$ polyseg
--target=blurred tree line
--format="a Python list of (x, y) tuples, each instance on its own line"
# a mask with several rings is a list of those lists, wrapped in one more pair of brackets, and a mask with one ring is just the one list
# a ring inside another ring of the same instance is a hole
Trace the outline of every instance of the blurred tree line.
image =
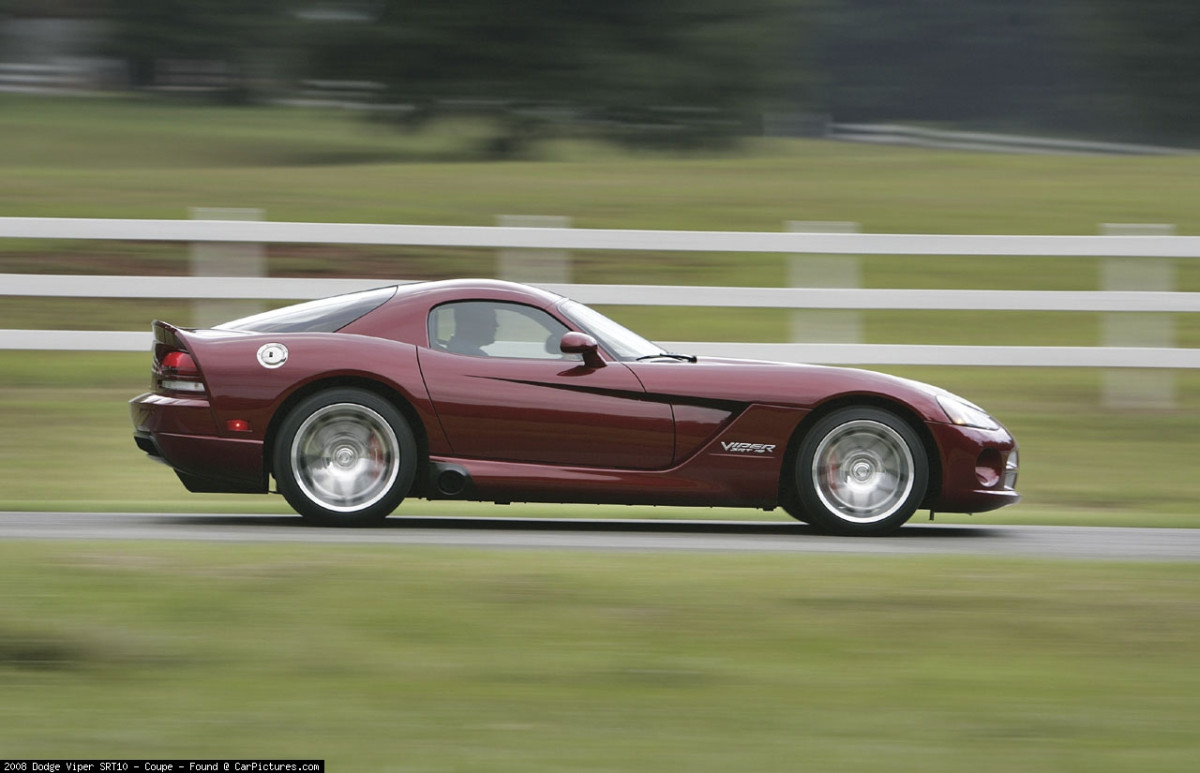
[(815, 68), (823, 82), (814, 102), (844, 121), (886, 120), (940, 122), (991, 129), (1048, 130), (1136, 140), (1193, 143), (1200, 139), (1200, 4), (1192, 0), (911, 0), (902, 4), (886, 0), (823, 0), (815, 15), (821, 28)]
[(686, 145), (760, 133), (764, 114), (825, 115), (844, 122), (912, 121), (1001, 130), (1062, 132), (1113, 138), (1195, 143), (1200, 122), (1200, 3), (1190, 0), (788, 0), (606, 0), (598, 4), (556, 0), (171, 0), (0, 0), (1, 16), (83, 16), (105, 19), (108, 30), (98, 52), (123, 62), (133, 87), (153, 87), (178, 74), (179, 62), (207, 63), (224, 99), (256, 101), (308, 81), (362, 82), (371, 85), (371, 99), (397, 108), (386, 113), (409, 127), (450, 112), (488, 115), (499, 126), (496, 153), (516, 152), (527, 141), (549, 131), (587, 132), (629, 142)]
[(803, 76), (802, 69), (786, 65), (793, 36), (802, 32), (797, 3), (793, 0), (613, 0), (596, 3), (569, 3), (558, 0), (455, 0), (376, 0), (370, 3), (370, 24), (303, 25), (300, 66), (308, 77), (377, 81), (387, 85), (381, 100), (410, 106), (399, 118), (412, 125), (449, 111), (483, 113), (497, 117), (505, 128), (501, 143), (517, 144), (551, 126), (566, 124), (622, 140), (676, 145), (741, 134), (766, 104)]

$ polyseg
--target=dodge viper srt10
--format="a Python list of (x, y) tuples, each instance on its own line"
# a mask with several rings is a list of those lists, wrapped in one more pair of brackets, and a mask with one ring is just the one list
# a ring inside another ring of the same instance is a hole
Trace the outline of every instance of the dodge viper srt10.
[(190, 492), (266, 493), (274, 486), (303, 517), (325, 525), (366, 525), (385, 519), (406, 498), (776, 508), (827, 532), (877, 535), (900, 527), (921, 507), (940, 512), (983, 512), (1017, 502), (1018, 452), (1011, 434), (978, 406), (936, 387), (863, 370), (671, 354), (583, 304), (533, 287), (490, 280), (453, 280), (391, 286), (290, 306), (205, 329), (186, 329), (155, 321), (151, 390), (130, 402), (137, 446), (170, 466)]

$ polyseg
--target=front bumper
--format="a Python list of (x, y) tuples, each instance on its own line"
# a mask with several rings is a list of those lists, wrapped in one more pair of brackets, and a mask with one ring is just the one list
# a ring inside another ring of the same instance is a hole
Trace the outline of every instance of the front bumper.
[(942, 464), (940, 493), (928, 505), (939, 512), (956, 512), (971, 513), (986, 512), (1017, 503), (1022, 498), (1015, 489), (1019, 472), (1016, 466), (1019, 448), (1010, 433), (1003, 429), (992, 431), (947, 424), (929, 424), (929, 428), (941, 452)]

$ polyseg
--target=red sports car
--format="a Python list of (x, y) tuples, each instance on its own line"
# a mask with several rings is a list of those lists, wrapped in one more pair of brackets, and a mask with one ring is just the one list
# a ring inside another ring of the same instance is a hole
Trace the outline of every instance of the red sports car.
[(776, 508), (828, 532), (873, 535), (898, 529), (919, 508), (948, 512), (983, 512), (1017, 502), (1017, 448), (1011, 435), (978, 406), (933, 386), (861, 370), (671, 354), (579, 302), (532, 287), (491, 280), (453, 280), (385, 287), (281, 308), (203, 330), (182, 329), (156, 320), (151, 390), (130, 402), (137, 446), (171, 466), (189, 491), (267, 493), (273, 476), (279, 493), (306, 519), (329, 525), (368, 525), (386, 518), (405, 498)]

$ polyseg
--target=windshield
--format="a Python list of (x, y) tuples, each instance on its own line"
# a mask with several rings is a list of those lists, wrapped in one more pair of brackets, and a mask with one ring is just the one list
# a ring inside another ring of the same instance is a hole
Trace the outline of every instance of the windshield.
[(661, 353), (661, 348), (591, 308), (573, 300), (566, 300), (559, 307), (563, 314), (585, 332), (591, 335), (619, 360), (635, 360), (640, 357), (652, 356)]
[(395, 294), (397, 288), (393, 286), (332, 297), (290, 306), (235, 320), (218, 325), (216, 329), (247, 331), (258, 333), (334, 332), (356, 320), (378, 307)]

